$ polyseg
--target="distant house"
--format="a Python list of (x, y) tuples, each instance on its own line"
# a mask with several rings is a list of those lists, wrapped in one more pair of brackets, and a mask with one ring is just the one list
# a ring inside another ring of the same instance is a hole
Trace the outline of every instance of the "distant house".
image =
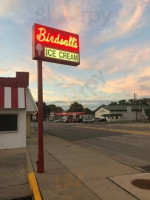
[(17, 148), (26, 147), (26, 136), (30, 136), (30, 115), (35, 112), (37, 112), (37, 108), (33, 98), (30, 91), (28, 87), (29, 83), (29, 73), (27, 72), (17, 72), (15, 78), (8, 78), (0, 77), (0, 149), (6, 149)]
[(150, 106), (144, 105), (135, 105), (137, 106), (132, 105), (128, 106), (128, 105), (123, 106), (119, 105), (103, 105), (99, 107), (95, 110), (95, 118), (100, 118), (100, 119), (104, 118), (108, 120), (108, 121), (112, 121), (129, 120), (142, 120), (147, 118), (145, 114), (145, 110), (148, 109), (150, 109)]

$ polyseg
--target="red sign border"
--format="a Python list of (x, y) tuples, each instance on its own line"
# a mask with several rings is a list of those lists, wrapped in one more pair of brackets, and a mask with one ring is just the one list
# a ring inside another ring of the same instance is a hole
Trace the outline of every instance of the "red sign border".
[[(64, 60), (59, 59), (55, 58), (48, 58), (43, 56), (43, 57), (36, 56), (36, 47), (35, 36), (35, 32), (36, 26), (40, 25), (40, 26), (48, 28), (52, 28), (50, 27), (48, 27), (44, 25), (37, 24), (35, 23), (32, 28), (32, 59), (35, 60), (41, 60), (43, 61), (55, 63), (68, 65), (75, 66), (79, 65), (80, 63), (80, 47), (78, 51), (79, 57), (79, 62), (75, 62)], [(69, 32), (53, 28), (52, 29), (63, 32), (70, 34), (77, 35), (78, 37), (78, 41), (79, 39), (79, 35)], [(57, 49), (53, 47), (49, 47), (49, 48), (53, 48), (57, 50), (67, 51), (69, 50), (65, 50), (64, 48), (64, 50), (57, 48)], [(74, 53), (74, 52), (69, 51), (69, 52)], [(47, 45), (46, 47), (48, 47)]]

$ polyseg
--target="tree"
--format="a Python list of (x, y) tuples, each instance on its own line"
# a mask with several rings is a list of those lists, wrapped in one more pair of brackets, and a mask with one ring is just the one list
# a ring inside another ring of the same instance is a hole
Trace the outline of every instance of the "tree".
[[(53, 104), (47, 105), (44, 101), (43, 103), (43, 114), (44, 118), (45, 118), (50, 115), (50, 112), (61, 112), (65, 110), (61, 109), (63, 108), (59, 106), (58, 108), (57, 106)], [(36, 102), (37, 108), (38, 106), (38, 102)]]
[(62, 112), (65, 111), (61, 108), (63, 107), (57, 107), (56, 110), (57, 108), (57, 112)]
[[(44, 101), (43, 103), (43, 117), (46, 118), (46, 116), (47, 116), (49, 112), (48, 107)], [(36, 102), (37, 108), (38, 106), (38, 102)], [(37, 114), (38, 116), (38, 113)]]
[(121, 100), (117, 102), (119, 103), (117, 104), (122, 105), (127, 105), (127, 104), (126, 100)]
[(117, 105), (117, 102), (110, 102), (109, 105)]
[(85, 108), (82, 110), (88, 114), (92, 114), (92, 112), (89, 108)]
[(48, 105), (49, 112), (56, 112), (57, 110), (57, 106), (53, 104), (49, 104), (51, 105)]
[(71, 104), (69, 110), (68, 108), (68, 112), (82, 112), (83, 111), (83, 107), (82, 104), (77, 103), (79, 102), (75, 102)]
[(128, 102), (129, 105), (135, 105), (135, 100), (133, 99), (129, 99)]
[(142, 98), (144, 99), (140, 99), (140, 103), (143, 105), (150, 105), (150, 98)]

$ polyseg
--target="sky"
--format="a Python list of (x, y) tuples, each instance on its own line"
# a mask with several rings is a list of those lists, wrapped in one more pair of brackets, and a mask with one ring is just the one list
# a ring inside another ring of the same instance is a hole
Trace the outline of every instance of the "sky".
[(132, 99), (135, 92), (138, 98), (150, 97), (150, 5), (150, 0), (67, 0), (0, 0), (0, 77), (15, 77), (16, 71), (27, 71), (30, 75), (30, 82), (29, 87), (35, 100), (37, 101), (37, 62), (32, 59), (32, 27), (34, 23), (38, 23), (55, 28), (74, 33), (79, 34), (80, 40), (80, 64), (76, 67), (46, 62), (43, 62), (43, 99), (48, 105), (52, 103), (67, 109), (70, 104), (75, 101), (82, 103), (84, 107), (95, 109), (102, 104), (123, 99)]

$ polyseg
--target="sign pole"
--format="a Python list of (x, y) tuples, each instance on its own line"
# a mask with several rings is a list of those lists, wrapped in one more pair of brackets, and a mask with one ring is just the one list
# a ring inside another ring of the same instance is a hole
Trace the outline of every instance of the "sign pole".
[(38, 154), (37, 169), (38, 173), (44, 173), (44, 160), (43, 143), (43, 90), (42, 73), (42, 60), (37, 60), (37, 66), (38, 70), (37, 68), (38, 74)]
[(80, 36), (77, 34), (71, 33), (61, 30), (56, 29), (39, 24), (35, 23), (32, 28), (32, 58), (33, 60), (37, 60), (38, 82), (38, 151), (37, 172), (40, 173), (44, 173), (44, 164), (43, 131), (43, 92), (42, 71), (42, 61), (52, 62), (62, 64), (74, 66), (80, 65), (79, 37)]

